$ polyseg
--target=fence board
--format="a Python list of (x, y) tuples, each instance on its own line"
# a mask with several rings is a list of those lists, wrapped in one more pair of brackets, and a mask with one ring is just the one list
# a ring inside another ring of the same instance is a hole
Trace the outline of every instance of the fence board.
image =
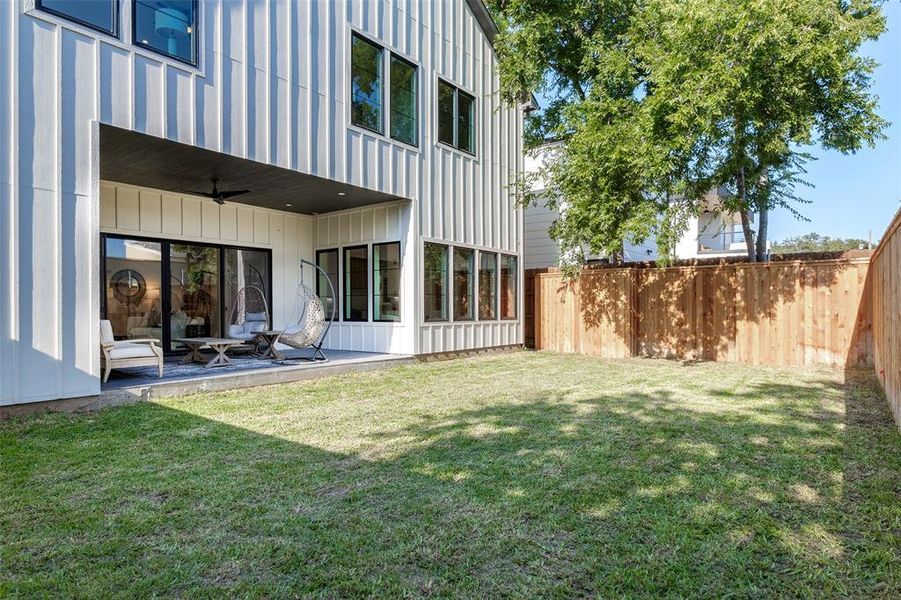
[[(867, 277), (869, 262), (865, 259), (660, 268), (586, 269), (576, 281), (569, 281), (557, 270), (527, 271), (527, 290), (533, 289), (535, 323), (526, 323), (526, 332), (534, 332), (534, 348), (618, 358), (633, 356), (719, 360), (778, 366), (823, 365), (850, 366), (872, 364), (872, 301)], [(901, 254), (901, 241), (897, 252), (885, 253), (888, 261)]]
[(870, 284), (872, 288), (873, 306), (873, 335), (872, 354), (877, 374), (884, 388), (897, 424), (901, 429), (901, 210), (888, 228), (871, 260)]

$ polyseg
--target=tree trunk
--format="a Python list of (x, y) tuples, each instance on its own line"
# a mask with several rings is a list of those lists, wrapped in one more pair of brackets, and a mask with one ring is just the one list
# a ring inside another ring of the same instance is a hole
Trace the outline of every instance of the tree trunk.
[(744, 167), (740, 167), (736, 177), (737, 191), (740, 201), (741, 208), (740, 213), (741, 220), (749, 261), (756, 262), (757, 257), (755, 249), (754, 238), (754, 234), (750, 223), (749, 212), (747, 209), (747, 200), (746, 185)]
[(758, 232), (756, 242), (756, 261), (762, 261), (766, 260), (767, 247), (768, 213), (768, 208), (761, 208), (759, 212), (759, 219)]

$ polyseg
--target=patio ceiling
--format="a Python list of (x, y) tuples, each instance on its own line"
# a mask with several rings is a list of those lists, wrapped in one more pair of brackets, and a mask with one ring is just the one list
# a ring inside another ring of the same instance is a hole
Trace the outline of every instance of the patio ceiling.
[(100, 179), (176, 192), (185, 190), (207, 191), (211, 188), (210, 177), (218, 177), (219, 190), (248, 189), (250, 193), (236, 197), (231, 202), (305, 214), (318, 214), (396, 200), (395, 196), (259, 162), (106, 125), (100, 125)]

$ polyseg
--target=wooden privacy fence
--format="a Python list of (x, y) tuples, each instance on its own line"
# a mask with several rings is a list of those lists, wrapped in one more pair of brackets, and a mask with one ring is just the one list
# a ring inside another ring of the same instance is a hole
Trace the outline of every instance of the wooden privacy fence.
[(901, 212), (900, 210), (887, 230), (871, 260), (871, 277), (873, 304), (874, 359), (876, 372), (883, 385), (897, 424), (901, 427)]
[[(661, 268), (634, 267), (586, 269), (578, 279), (567, 280), (559, 270), (531, 270), (526, 273), (526, 318), (526, 341), (536, 348), (617, 358), (637, 356), (729, 361), (780, 366), (819, 365), (867, 365), (873, 363), (872, 298), (868, 277), (869, 259), (833, 260)], [(890, 255), (901, 261), (901, 252)]]

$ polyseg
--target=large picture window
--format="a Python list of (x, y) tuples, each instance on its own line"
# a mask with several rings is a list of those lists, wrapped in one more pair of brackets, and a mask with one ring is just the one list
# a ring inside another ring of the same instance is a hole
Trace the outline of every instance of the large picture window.
[(454, 248), (453, 253), (453, 314), (455, 320), (464, 321), (474, 319), (474, 290), (475, 286), (474, 251), (462, 248)]
[(118, 0), (37, 0), (36, 7), (42, 10), (56, 15), (93, 29), (116, 36), (118, 36)]
[(382, 115), (382, 61), (383, 51), (381, 47), (354, 33), (352, 37), (351, 62), (351, 118), (353, 124), (379, 133), (383, 132)]
[[(333, 293), (338, 294), (339, 276), (339, 253), (337, 249), (330, 249), (328, 250), (319, 250), (316, 254), (316, 263), (327, 275), (335, 289)], [(316, 278), (316, 294), (321, 299), (325, 313), (327, 319), (331, 319), (333, 314), (338, 318), (338, 311), (336, 306), (337, 298), (332, 295), (332, 290), (326, 278), (322, 273), (317, 271)]]
[(479, 306), (479, 320), (492, 320), (497, 318), (497, 254), (485, 252), (479, 252), (479, 273), (478, 284)]
[(447, 321), (448, 317), (447, 303), (448, 261), (448, 246), (430, 243), (424, 243), (424, 321)]
[(344, 321), (368, 321), (369, 282), (368, 251), (368, 246), (359, 246), (357, 247), (349, 247), (344, 249)]
[(452, 146), (471, 154), (475, 153), (475, 98), (449, 83), (439, 79), (438, 84), (438, 138), (439, 142)]
[(378, 321), (400, 321), (400, 242), (373, 244), (373, 320)]
[(505, 255), (501, 255), (500, 280), (500, 315), (501, 319), (517, 319), (517, 299), (518, 289), (517, 282), (518, 278), (517, 259), (515, 256)]
[(197, 6), (195, 0), (133, 0), (133, 41), (137, 45), (193, 65), (197, 64), (196, 40), (197, 36)]
[(390, 70), (391, 87), (390, 92), (390, 133), (392, 138), (414, 146), (418, 144), (417, 93), (417, 70), (414, 65), (392, 53), (391, 57)]

